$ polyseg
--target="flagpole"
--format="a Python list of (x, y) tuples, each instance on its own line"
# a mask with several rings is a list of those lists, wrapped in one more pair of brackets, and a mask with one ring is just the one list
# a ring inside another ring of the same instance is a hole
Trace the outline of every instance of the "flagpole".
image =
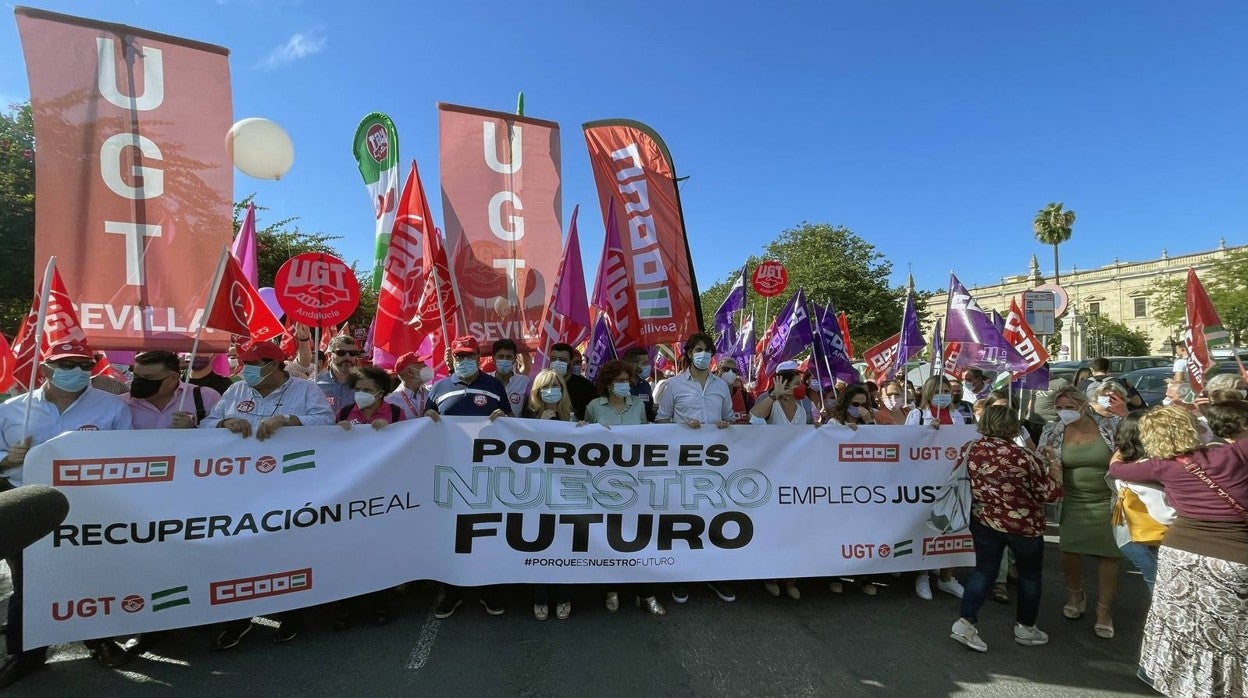
[[(190, 381), (194, 362), (200, 342), (202, 333), (207, 320), (208, 308), (212, 307), (219, 292), (219, 286), (224, 274), (227, 258), (230, 252), (228, 247), (223, 247), (213, 278), (210, 293), (207, 297), (195, 335), (186, 371), (186, 382)], [(185, 411), (186, 400), (188, 391), (183, 391), (179, 401), (177, 411)]]
[(46, 332), (45, 325), (52, 278), (55, 268), (55, 256), (50, 256), (46, 265), (40, 296), (39, 306), (33, 339), (33, 357), (27, 395), (23, 426), (23, 442), (29, 435), (29, 427), (31, 404), (33, 397), (30, 393), (34, 391), (38, 374), (38, 368), (40, 361), (40, 352)]
[[(822, 337), (821, 332), (815, 322), (814, 314), (811, 311), (811, 301), (807, 298), (805, 301), (805, 308), (808, 318), (808, 323), (812, 332), (811, 359), (811, 363), (814, 367), (817, 381), (820, 387), (819, 394), (821, 410), (825, 408), (825, 401), (823, 395), (824, 373), (820, 371), (819, 362), (816, 360), (815, 343), (819, 340), (815, 337)], [(826, 363), (826, 352), (824, 352), (825, 356), (824, 358)], [(824, 367), (828, 369), (830, 375), (830, 367)]]
[[(435, 286), (436, 303), (438, 307), (439, 316), (442, 327), (441, 330), (445, 345), (449, 348), (454, 337), (449, 337), (447, 333), (447, 325), (442, 295), (440, 279), (438, 275), (437, 268), (435, 263), (430, 273), (433, 279)], [(454, 366), (448, 366), (448, 370), (453, 370)]]

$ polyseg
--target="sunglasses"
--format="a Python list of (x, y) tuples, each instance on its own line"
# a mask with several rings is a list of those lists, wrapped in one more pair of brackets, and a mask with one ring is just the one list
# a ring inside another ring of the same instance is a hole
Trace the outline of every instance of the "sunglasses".
[(355, 357), (362, 356), (363, 352), (359, 350), (336, 350), (332, 352), (335, 356), (339, 357), (343, 357), (348, 356)]
[(85, 361), (57, 360), (59, 361), (49, 362), (49, 365), (55, 368), (66, 369), (66, 370), (73, 369), (92, 370), (95, 365), (95, 361)]

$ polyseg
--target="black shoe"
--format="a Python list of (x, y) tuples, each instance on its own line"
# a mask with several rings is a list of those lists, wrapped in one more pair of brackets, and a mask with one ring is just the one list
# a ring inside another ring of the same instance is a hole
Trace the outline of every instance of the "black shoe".
[(284, 644), (293, 640), (298, 635), (302, 628), (300, 623), (294, 621), (286, 620), (279, 623), (273, 639), (274, 644)]
[(483, 597), (479, 599), (481, 604), (487, 613), (492, 616), (502, 616), (505, 612), (505, 606), (497, 600), (492, 598)]
[(90, 648), (92, 656), (100, 665), (106, 668), (116, 668), (127, 664), (133, 657), (121, 645), (112, 640), (102, 640), (92, 643)]
[(686, 586), (682, 585), (672, 587), (671, 592), (672, 600), (679, 604), (683, 604), (687, 602), (689, 598), (688, 589)]
[(151, 633), (145, 633), (128, 638), (121, 644), (122, 648), (130, 655), (137, 656), (142, 654), (152, 647), (154, 643), (154, 635)]
[(730, 603), (736, 601), (736, 596), (732, 588), (725, 582), (707, 582), (706, 584), (722, 601)]
[(342, 614), (334, 617), (332, 624), (332, 630), (336, 632), (344, 631), (350, 627), (351, 621), (349, 614)]
[(438, 619), (444, 619), (450, 617), (462, 603), (462, 598), (458, 597), (444, 596), (438, 603), (434, 610), (434, 617)]
[(245, 624), (241, 623), (232, 624), (228, 624), (226, 628), (215, 640), (212, 646), (212, 650), (227, 650), (236, 647), (247, 634), (251, 631), (252, 625), (249, 619)]
[(0, 668), (0, 689), (6, 688), (21, 679), (43, 668), (47, 658), (20, 654), (9, 657)]

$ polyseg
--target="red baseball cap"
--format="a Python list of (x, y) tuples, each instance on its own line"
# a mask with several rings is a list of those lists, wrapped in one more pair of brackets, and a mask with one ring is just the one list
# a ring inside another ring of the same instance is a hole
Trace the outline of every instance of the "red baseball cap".
[(54, 361), (69, 358), (73, 358), (95, 360), (95, 356), (87, 345), (83, 342), (71, 339), (70, 341), (55, 344), (49, 349), (49, 354), (43, 357), (43, 361)]
[(265, 341), (251, 343), (239, 353), (237, 358), (240, 363), (244, 363), (256, 361), (286, 361), (286, 356), (282, 349), (275, 344)]
[(394, 372), (399, 373), (411, 366), (417, 364), (427, 364), (429, 357), (413, 352), (409, 352), (400, 356), (396, 361)]
[(468, 335), (455, 338), (451, 346), (452, 355), (465, 354), (479, 354), (479, 346), (475, 337)]

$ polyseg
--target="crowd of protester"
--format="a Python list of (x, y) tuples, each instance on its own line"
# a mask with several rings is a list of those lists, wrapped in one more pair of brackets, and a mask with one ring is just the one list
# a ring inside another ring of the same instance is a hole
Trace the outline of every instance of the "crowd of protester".
[[(372, 366), (353, 336), (336, 335), (319, 358), (306, 328), (296, 327), (297, 354), (291, 359), (274, 343), (254, 343), (232, 356), (230, 377), (213, 372), (211, 358), (150, 351), (136, 355), (128, 383), (90, 376), (96, 358), (78, 344), (57, 345), (41, 362), (42, 387), (0, 404), (0, 488), (20, 486), (27, 449), (67, 430), (90, 429), (224, 428), (245, 438), (267, 439), (280, 430), (302, 426), (384, 429), (398, 421), (450, 417), (545, 419), (604, 427), (672, 422), (693, 429), (723, 429), (733, 425), (803, 425), (853, 429), (874, 425), (975, 425), (979, 435), (960, 451), (970, 479), (975, 566), (962, 585), (949, 568), (917, 572), (913, 593), (931, 601), (934, 589), (960, 599), (961, 609), (950, 636), (973, 650), (988, 651), (976, 628), (984, 601), (1010, 602), (1006, 579), (1017, 578), (1016, 642), (1027, 647), (1048, 643), (1048, 634), (1037, 628), (1046, 525), (1057, 523), (1067, 594), (1061, 613), (1074, 622), (1092, 610), (1094, 635), (1107, 640), (1115, 636), (1113, 608), (1122, 557), (1139, 570), (1151, 594), (1138, 675), (1168, 695), (1242, 695), (1248, 687), (1248, 383), (1239, 375), (1216, 375), (1198, 396), (1177, 365), (1164, 406), (1148, 409), (1131, 386), (1110, 375), (1102, 358), (1071, 382), (1055, 380), (1024, 416), (1015, 393), (993, 389), (987, 374), (972, 368), (955, 377), (934, 375), (918, 386), (905, 379), (830, 385), (786, 360), (769, 376), (753, 377), (730, 356), (715, 361), (713, 338), (699, 332), (685, 340), (673, 375), (654, 375), (650, 353), (639, 347), (599, 367), (594, 381), (585, 377), (580, 353), (566, 343), (552, 346), (544, 369), (529, 375), (512, 340), (495, 341), (487, 354), (473, 337), (457, 337), (446, 352), (451, 374), (435, 382), (430, 357), (412, 353), (398, 358), (392, 372)], [(15, 586), (8, 607), (7, 660), (0, 670), (0, 689), (43, 666), (48, 648), (22, 649), (22, 558), (7, 559)], [(665, 602), (686, 603), (690, 585), (604, 584), (601, 599), (610, 613), (629, 600), (648, 614), (667, 614)], [(331, 628), (345, 631), (358, 609), (379, 626), (396, 615), (392, 589), (329, 605)], [(494, 586), (468, 589), (445, 585), (433, 613), (447, 619), (471, 596), (491, 615), (505, 614), (502, 589)], [(816, 582), (839, 595), (848, 581), (872, 597), (883, 580), (866, 574), (851, 580), (761, 580), (768, 595), (802, 599), (801, 585)], [(532, 614), (538, 621), (572, 615), (572, 585), (532, 585)], [(85, 643), (101, 665), (119, 667), (154, 640), (148, 637), (96, 639)], [(304, 631), (307, 609), (277, 614), (273, 642), (288, 643)], [(237, 647), (255, 626), (246, 618), (221, 625), (212, 646), (220, 651)], [(731, 583), (702, 583), (726, 603), (737, 598)], [(1083, 589), (1084, 561), (1094, 560), (1096, 588)]]

